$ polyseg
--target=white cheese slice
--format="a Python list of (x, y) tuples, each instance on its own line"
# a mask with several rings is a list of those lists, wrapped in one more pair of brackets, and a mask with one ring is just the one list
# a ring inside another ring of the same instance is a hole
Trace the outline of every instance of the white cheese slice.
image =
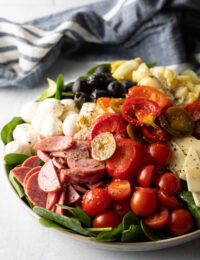
[(186, 174), (186, 178), (188, 189), (189, 191), (194, 192), (200, 192), (200, 168), (190, 167), (185, 167)]
[(190, 136), (191, 137), (186, 137), (174, 138), (173, 141), (177, 143), (177, 144), (182, 150), (186, 155), (188, 151), (190, 146), (195, 150), (199, 157), (200, 157), (200, 140), (199, 140), (194, 137)]
[(192, 192), (192, 193), (194, 200), (195, 203), (197, 207), (200, 207), (200, 192)]

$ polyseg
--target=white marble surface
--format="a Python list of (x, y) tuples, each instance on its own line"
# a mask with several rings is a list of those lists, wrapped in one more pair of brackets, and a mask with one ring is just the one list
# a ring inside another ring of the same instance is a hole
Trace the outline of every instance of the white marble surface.
[[(63, 260), (69, 259), (76, 260), (92, 260), (113, 259), (117, 260), (126, 259), (146, 259), (150, 260), (171, 259), (199, 259), (200, 247), (200, 239), (194, 241), (178, 247), (174, 248), (150, 252), (122, 252), (106, 251), (90, 247), (68, 237), (64, 234), (58, 232), (51, 229), (44, 228), (30, 215), (26, 211), (15, 199), (9, 188), (1, 170), (0, 181), (0, 260)], [(64, 75), (65, 80), (69, 80), (74, 78), (85, 72), (94, 63), (77, 63), (69, 61), (59, 60), (46, 74), (36, 88), (30, 90), (20, 89), (0, 89), (0, 128), (15, 115), (17, 115), (22, 104), (27, 101), (35, 98), (46, 86), (46, 80), (47, 75), (55, 80), (59, 72)], [(13, 20), (22, 20), (22, 16), (26, 19), (29, 15), (24, 13), (32, 5), (36, 7), (30, 10), (41, 10), (40, 6), (47, 9), (40, 12), (33, 13), (30, 11), (29, 19), (42, 14), (46, 14), (52, 11), (52, 4), (59, 3), (63, 6), (68, 7), (93, 1), (85, 0), (86, 1), (57, 0), (35, 0), (29, 5), (29, 1), (21, 0), (16, 1), (12, 0), (0, 0), (0, 17), (3, 16)]]

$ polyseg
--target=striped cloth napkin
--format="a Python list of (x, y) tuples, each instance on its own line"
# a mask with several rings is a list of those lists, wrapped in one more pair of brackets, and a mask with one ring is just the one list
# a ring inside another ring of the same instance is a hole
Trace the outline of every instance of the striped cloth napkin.
[(111, 0), (107, 0), (65, 11), (27, 22), (19, 24), (0, 18), (0, 87), (18, 86), (19, 87), (31, 87), (35, 86), (44, 73), (55, 61), (58, 56), (61, 55), (78, 60), (103, 60), (130, 59), (138, 56), (147, 61), (155, 61), (160, 65), (166, 65), (181, 69), (189, 63), (197, 68), (200, 62), (200, 0)]

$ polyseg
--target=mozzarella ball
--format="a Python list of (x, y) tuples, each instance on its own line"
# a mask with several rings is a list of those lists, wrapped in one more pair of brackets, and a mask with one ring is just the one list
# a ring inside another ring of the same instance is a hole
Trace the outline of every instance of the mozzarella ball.
[(45, 119), (43, 123), (42, 124), (41, 131), (40, 133), (45, 137), (56, 136), (63, 135), (62, 126), (62, 121), (56, 117), (52, 115), (48, 115)]
[(65, 118), (69, 115), (75, 113), (79, 113), (79, 111), (75, 104), (74, 100), (70, 99), (64, 99), (62, 100), (61, 101), (61, 102), (64, 106), (64, 110), (62, 116), (61, 114), (60, 118), (63, 122)]
[(34, 129), (32, 130), (30, 130), (24, 133), (24, 134), (20, 140), (23, 141), (23, 142), (28, 144), (32, 147), (38, 142), (40, 141), (40, 136), (38, 132)]
[(31, 123), (34, 129), (38, 131), (39, 133), (41, 130), (41, 128), (46, 116), (46, 115), (42, 113), (42, 114), (37, 113), (33, 118)]
[(31, 123), (31, 122), (33, 118), (37, 112), (39, 105), (39, 103), (37, 102), (30, 102), (25, 104), (24, 104), (21, 109), (20, 114), (22, 118), (25, 122)]
[(40, 102), (40, 105), (38, 109), (38, 113), (36, 114), (45, 114), (43, 115), (51, 114), (55, 116), (56, 117), (57, 117), (61, 116), (64, 110), (64, 106), (59, 100), (52, 98), (48, 98), (50, 99), (45, 99), (44, 101)]
[(21, 139), (25, 133), (31, 130), (33, 130), (33, 126), (31, 124), (25, 123), (23, 124), (17, 125), (13, 132), (13, 138), (16, 140), (21, 140)]
[(31, 155), (31, 146), (27, 143), (21, 142), (23, 141), (16, 140), (14, 141), (12, 141), (5, 146), (5, 152), (6, 154), (11, 153), (17, 153), (22, 154)]
[(64, 135), (68, 135), (72, 137), (74, 136), (74, 134), (80, 130), (79, 121), (79, 114), (72, 114), (67, 116), (63, 123), (63, 131)]

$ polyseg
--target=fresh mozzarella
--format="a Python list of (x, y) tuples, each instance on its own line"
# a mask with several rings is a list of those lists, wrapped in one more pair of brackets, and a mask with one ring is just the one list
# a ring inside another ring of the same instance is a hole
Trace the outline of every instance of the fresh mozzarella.
[(80, 118), (79, 123), (81, 127), (89, 127), (91, 124), (94, 118), (95, 104), (96, 103), (87, 102), (89, 103), (84, 103), (80, 111)]
[(30, 130), (24, 133), (20, 140), (28, 144), (32, 147), (36, 144), (35, 143), (39, 142), (40, 140), (40, 136), (38, 132), (34, 129), (33, 129), (31, 130)]
[(25, 104), (24, 104), (21, 109), (20, 114), (22, 118), (25, 122), (31, 123), (31, 122), (33, 118), (36, 114), (39, 106), (39, 103), (37, 102), (30, 102)]
[(63, 131), (64, 135), (68, 135), (73, 137), (75, 133), (77, 133), (80, 129), (79, 122), (78, 124), (79, 120), (79, 114), (72, 114), (68, 116), (67, 116), (63, 123)]
[(23, 135), (27, 132), (31, 130), (33, 130), (33, 126), (31, 124), (25, 123), (23, 124), (17, 125), (13, 132), (13, 137), (15, 140), (19, 140), (22, 139)]
[(17, 153), (22, 154), (31, 155), (31, 146), (28, 144), (18, 140), (13, 140), (15, 141), (12, 141), (5, 146), (5, 154), (13, 153)]
[(197, 207), (200, 207), (200, 192), (192, 192), (192, 193), (194, 200), (195, 203)]
[(41, 128), (44, 121), (46, 117), (46, 115), (42, 113), (41, 114), (37, 113), (33, 118), (31, 123), (34, 129), (36, 129), (39, 133), (41, 130)]
[(55, 116), (56, 117), (60, 117), (62, 114), (64, 110), (64, 105), (60, 102), (61, 101), (53, 98), (48, 98), (50, 99), (45, 99), (44, 101), (40, 102), (40, 105), (38, 109), (37, 114), (42, 114), (46, 115), (51, 114)]
[(40, 132), (42, 136), (47, 137), (54, 136), (58, 136), (63, 134), (62, 127), (62, 121), (53, 115), (49, 114), (44, 120), (41, 127), (41, 131)]
[(70, 99), (64, 99), (62, 100), (61, 101), (61, 102), (64, 106), (64, 110), (61, 116), (60, 117), (60, 118), (63, 122), (65, 118), (69, 115), (75, 113), (79, 113), (79, 111), (75, 104), (74, 100)]

